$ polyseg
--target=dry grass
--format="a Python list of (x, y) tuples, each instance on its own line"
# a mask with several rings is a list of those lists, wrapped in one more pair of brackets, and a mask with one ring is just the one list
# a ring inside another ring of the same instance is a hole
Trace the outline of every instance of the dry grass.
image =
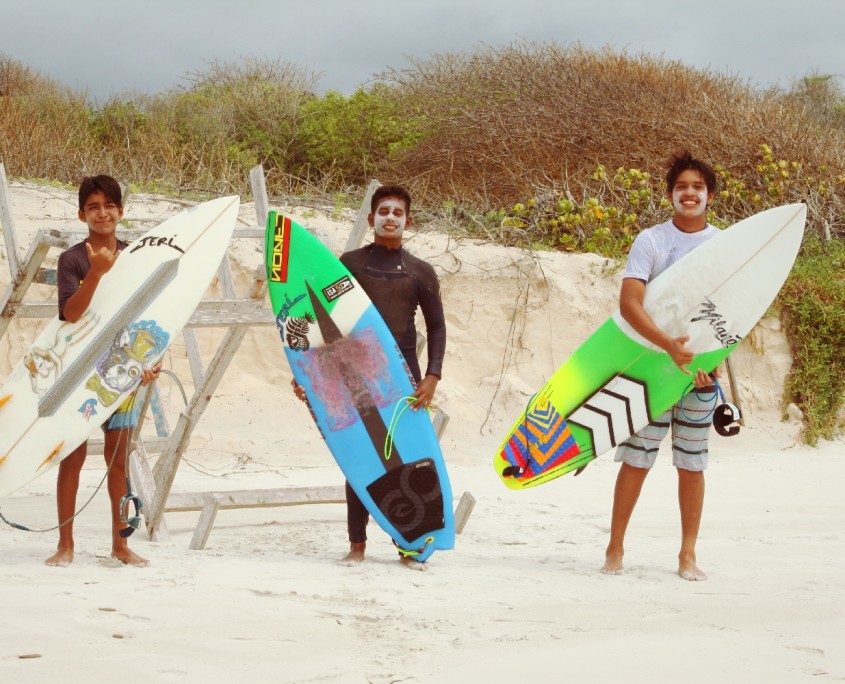
[(581, 47), (523, 43), (499, 49), (483, 49), (471, 54), (441, 54), (413, 62), (410, 68), (381, 75), (408, 111), (417, 111), (427, 124), (427, 139), (403, 155), (401, 167), (410, 174), (416, 193), (430, 202), (459, 196), (469, 203), (489, 207), (508, 206), (517, 198), (530, 196), (538, 186), (563, 186), (589, 177), (598, 165), (643, 169), (658, 177), (666, 156), (683, 147), (729, 171), (735, 178), (755, 180), (761, 144), (768, 143), (777, 157), (840, 175), (845, 173), (845, 138), (841, 129), (826, 127), (778, 90), (755, 90), (738, 78), (696, 70), (680, 63), (646, 55), (630, 55), (608, 49), (594, 51)]

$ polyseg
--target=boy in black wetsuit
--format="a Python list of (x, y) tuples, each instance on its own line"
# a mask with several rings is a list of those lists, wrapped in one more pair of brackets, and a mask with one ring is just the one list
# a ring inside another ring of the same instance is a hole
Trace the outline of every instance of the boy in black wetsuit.
[[(429, 407), (440, 378), (445, 351), (446, 328), (437, 275), (431, 265), (406, 251), (402, 246), (403, 231), (412, 223), (410, 212), (411, 196), (403, 186), (389, 185), (378, 188), (373, 195), (368, 222), (374, 229), (374, 243), (344, 254), (339, 258), (359, 283), (383, 318), (394, 337), (418, 385), (413, 395), (416, 400), (410, 407), (415, 410)], [(367, 526), (369, 513), (347, 481), (346, 493), (350, 550), (342, 561), (352, 564), (362, 562), (365, 556)], [(423, 377), (416, 353), (416, 337), (415, 316), (418, 307), (422, 312), (426, 327), (428, 363)], [(403, 555), (401, 561), (412, 569), (424, 569), (425, 565)], [(297, 385), (296, 394), (304, 400), (304, 390)]]

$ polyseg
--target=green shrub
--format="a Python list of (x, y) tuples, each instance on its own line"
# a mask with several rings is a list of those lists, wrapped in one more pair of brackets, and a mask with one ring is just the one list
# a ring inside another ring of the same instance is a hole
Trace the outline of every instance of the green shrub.
[(337, 184), (350, 184), (365, 185), (382, 170), (392, 155), (412, 147), (420, 136), (413, 118), (402, 112), (397, 104), (386, 96), (386, 86), (378, 84), (368, 90), (360, 88), (349, 97), (331, 90), (323, 96), (309, 99), (300, 110), (300, 124), (296, 138), (297, 167), (293, 171), (303, 177), (322, 177), (333, 176)]
[(804, 441), (814, 445), (820, 438), (832, 439), (841, 428), (842, 412), (845, 405), (845, 240), (833, 240), (826, 242), (811, 234), (805, 240), (795, 266), (778, 299), (782, 309), (782, 317), (792, 349), (793, 363), (785, 387), (785, 403), (794, 402), (804, 413)]

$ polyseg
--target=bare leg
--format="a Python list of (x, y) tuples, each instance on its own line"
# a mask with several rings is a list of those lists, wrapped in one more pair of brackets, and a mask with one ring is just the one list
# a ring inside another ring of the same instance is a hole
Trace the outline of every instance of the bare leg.
[(684, 580), (699, 581), (707, 579), (707, 575), (697, 566), (695, 550), (703, 508), (705, 486), (704, 473), (700, 471), (691, 471), (678, 468), (679, 481), (678, 492), (682, 531), (682, 542), (679, 557), (679, 568), (678, 573)]
[(76, 511), (76, 500), (81, 470), (87, 455), (87, 441), (72, 452), (60, 462), (57, 480), (57, 505), (59, 528), (59, 539), (57, 552), (45, 561), (45, 565), (66, 567), (74, 560), (73, 517)]
[(400, 554), (399, 560), (402, 565), (407, 568), (411, 570), (419, 571), (423, 571), (427, 570), (428, 566), (425, 562), (420, 562), (409, 556), (405, 556)]
[(341, 561), (343, 564), (350, 565), (357, 565), (364, 561), (365, 557), (366, 542), (352, 542), (350, 545), (350, 550)]
[(648, 473), (648, 469), (635, 467), (622, 462), (616, 482), (612, 515), (610, 540), (606, 550), (606, 561), (601, 571), (606, 574), (621, 574), (623, 570), (622, 560), (624, 553), (624, 539), (629, 521), (640, 494), (643, 484)]
[(109, 469), (107, 483), (111, 507), (112, 531), (112, 556), (125, 564), (143, 567), (149, 564), (149, 561), (141, 557), (129, 549), (128, 538), (121, 537), (119, 533), (124, 526), (120, 518), (120, 500), (127, 493), (126, 476), (126, 468), (129, 434), (128, 428), (105, 432), (104, 456), (107, 464), (112, 463)]

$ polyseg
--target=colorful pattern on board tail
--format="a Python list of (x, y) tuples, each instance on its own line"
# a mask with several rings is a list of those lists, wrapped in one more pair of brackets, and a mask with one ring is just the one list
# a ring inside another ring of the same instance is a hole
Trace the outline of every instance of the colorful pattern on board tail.
[(579, 455), (580, 451), (567, 423), (546, 397), (541, 397), (527, 410), (523, 420), (502, 449), (501, 457), (512, 465), (504, 470), (503, 474), (523, 478), (535, 477)]

